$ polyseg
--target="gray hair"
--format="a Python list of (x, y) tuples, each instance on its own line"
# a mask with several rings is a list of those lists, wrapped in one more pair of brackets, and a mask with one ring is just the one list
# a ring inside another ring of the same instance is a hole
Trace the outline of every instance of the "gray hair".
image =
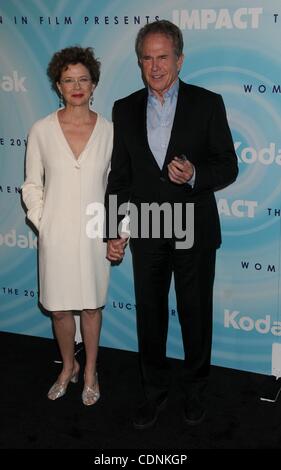
[(143, 43), (146, 36), (150, 34), (162, 34), (172, 39), (175, 54), (178, 58), (182, 55), (183, 51), (183, 39), (181, 30), (177, 26), (171, 22), (167, 20), (161, 20), (146, 24), (140, 29), (137, 35), (135, 43), (135, 50), (139, 61), (140, 61), (142, 54)]

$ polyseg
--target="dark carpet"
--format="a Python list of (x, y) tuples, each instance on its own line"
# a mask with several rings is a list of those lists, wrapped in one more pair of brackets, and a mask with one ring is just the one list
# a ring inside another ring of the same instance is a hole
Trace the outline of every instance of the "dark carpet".
[[(262, 390), (270, 378), (266, 376), (218, 367), (212, 366), (209, 389), (207, 415), (205, 421), (197, 426), (189, 426), (184, 423), (178, 380), (182, 364), (180, 360), (170, 360), (172, 380), (167, 409), (161, 413), (155, 426), (151, 429), (143, 431), (136, 431), (132, 425), (132, 417), (135, 405), (139, 397), (138, 357), (136, 353), (100, 347), (99, 358), (99, 375), (101, 398), (95, 406), (87, 407), (81, 403), (81, 394), (83, 385), (82, 373), (78, 384), (70, 384), (65, 397), (53, 402), (46, 398), (47, 391), (58, 375), (61, 366), (52, 361), (59, 357), (55, 340), (13, 334), (0, 333), (0, 372), (1, 380), (0, 393), (1, 415), (0, 449), (101, 449), (105, 452), (110, 449), (181, 449), (185, 450), (206, 449), (281, 449), (281, 397), (276, 403), (262, 402), (259, 398)], [(83, 363), (83, 352), (78, 359)]]

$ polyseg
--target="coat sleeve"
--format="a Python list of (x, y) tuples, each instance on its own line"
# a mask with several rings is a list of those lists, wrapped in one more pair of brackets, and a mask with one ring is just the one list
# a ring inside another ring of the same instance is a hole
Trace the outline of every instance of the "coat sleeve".
[(105, 197), (106, 221), (105, 239), (118, 238), (118, 227), (125, 214), (128, 201), (130, 200), (131, 190), (131, 162), (129, 153), (126, 146), (123, 134), (124, 130), (124, 126), (122, 124), (122, 113), (119, 109), (118, 102), (116, 102), (113, 109), (113, 122), (114, 128), (113, 149), (111, 163), (111, 169), (108, 178), (108, 182)]
[(234, 182), (238, 174), (238, 167), (237, 158), (232, 138), (227, 119), (225, 108), (222, 97), (216, 94), (208, 128), (208, 141), (207, 154), (202, 160), (202, 164), (196, 165), (196, 176), (194, 189), (198, 191), (206, 190), (218, 190)]
[(27, 217), (37, 229), (39, 229), (40, 221), (42, 215), (43, 205), (44, 181), (44, 169), (42, 160), (42, 156), (40, 148), (38, 131), (34, 125), (29, 134), (28, 139), (26, 155), (26, 177), (23, 185), (22, 186), (22, 197), (27, 209)]

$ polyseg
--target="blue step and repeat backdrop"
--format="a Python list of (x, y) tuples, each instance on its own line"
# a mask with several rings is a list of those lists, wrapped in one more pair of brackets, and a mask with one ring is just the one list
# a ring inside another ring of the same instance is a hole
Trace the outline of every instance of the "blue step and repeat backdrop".
[[(163, 18), (171, 20), (182, 29), (185, 43), (185, 61), (181, 74), (184, 81), (208, 88), (223, 95), (239, 161), (240, 173), (238, 180), (230, 187), (216, 194), (223, 232), (223, 245), (218, 254), (214, 301), (214, 327), (212, 364), (271, 375), (272, 343), (280, 343), (281, 331), (280, 302), (281, 94), (281, 1), (159, 0), (102, 0), (0, 0), (0, 210), (0, 327), (1, 331), (52, 338), (50, 318), (41, 312), (38, 303), (36, 235), (26, 223), (20, 195), (20, 187), (23, 182), (26, 136), (33, 122), (55, 110), (58, 105), (57, 96), (51, 91), (46, 74), (46, 68), (52, 54), (63, 47), (77, 44), (93, 47), (102, 63), (101, 81), (95, 93), (94, 108), (110, 120), (113, 101), (143, 87), (134, 51), (134, 42), (138, 29), (147, 22)], [(128, 250), (123, 264), (112, 269), (109, 297), (104, 313), (101, 346), (137, 351), (134, 294), (130, 254)], [(170, 319), (168, 349), (169, 357), (183, 358), (183, 351), (173, 289), (170, 296)]]

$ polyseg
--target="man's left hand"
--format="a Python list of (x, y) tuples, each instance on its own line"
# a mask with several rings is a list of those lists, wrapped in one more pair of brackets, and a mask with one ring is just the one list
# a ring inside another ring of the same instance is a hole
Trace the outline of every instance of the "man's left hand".
[(194, 172), (194, 168), (190, 161), (188, 160), (183, 161), (177, 157), (173, 157), (175, 158), (169, 163), (168, 168), (168, 174), (171, 181), (177, 184), (184, 184), (188, 182), (192, 177)]

